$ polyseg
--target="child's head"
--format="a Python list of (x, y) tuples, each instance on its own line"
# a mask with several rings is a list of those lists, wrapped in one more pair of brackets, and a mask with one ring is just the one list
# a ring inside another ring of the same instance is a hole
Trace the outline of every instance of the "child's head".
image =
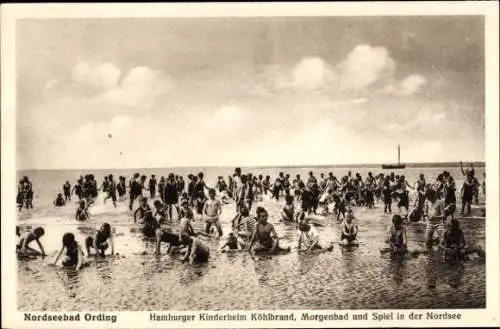
[(286, 203), (289, 205), (293, 203), (293, 198), (294, 200), (293, 196), (289, 195), (288, 194), (285, 198)]
[(460, 229), (460, 224), (458, 220), (457, 219), (453, 219), (449, 222), (449, 226), (450, 230), (455, 231), (459, 231)]
[(37, 239), (41, 237), (45, 234), (45, 230), (41, 227), (38, 227), (34, 228), (32, 232), (33, 232), (33, 234)]
[(62, 193), (58, 193), (57, 196), (59, 198), (63, 197), (62, 196)]
[(231, 231), (228, 235), (228, 240), (232, 240), (236, 239), (236, 235), (232, 232)]
[(347, 223), (351, 223), (353, 219), (353, 217), (354, 217), (352, 208), (348, 208), (346, 212), (347, 212), (346, 221)]
[(113, 180), (113, 175), (111, 174), (108, 175), (108, 180)]
[(208, 192), (210, 198), (213, 199), (215, 198), (216, 194), (216, 193), (215, 189), (211, 188), (210, 188)]
[(154, 204), (155, 209), (157, 209), (158, 210), (162, 208), (162, 204), (160, 200), (155, 200), (153, 204)]
[(64, 247), (73, 247), (76, 242), (75, 237), (73, 233), (66, 233), (63, 235), (62, 242)]
[(395, 228), (399, 229), (400, 228), (401, 228), (403, 221), (401, 216), (399, 215), (394, 215), (392, 218), (392, 222)]
[(257, 207), (256, 212), (257, 217), (260, 223), (265, 224), (267, 223), (268, 215), (267, 211), (265, 208), (261, 207)]
[(249, 216), (249, 211), (247, 207), (243, 206), (240, 210), (241, 215), (247, 217), (245, 216)]
[(140, 201), (141, 206), (146, 206), (148, 203), (148, 199), (145, 197), (143, 197)]
[(112, 233), (111, 232), (111, 227), (109, 223), (103, 223), (100, 228), (100, 231), (104, 232), (108, 234)]

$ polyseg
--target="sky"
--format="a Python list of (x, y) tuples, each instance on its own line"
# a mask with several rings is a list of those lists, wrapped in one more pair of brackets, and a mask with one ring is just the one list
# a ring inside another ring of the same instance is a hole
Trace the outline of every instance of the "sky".
[(401, 162), (485, 161), (484, 68), (484, 31), (482, 18), (454, 16), (405, 17), (303, 17), (207, 18), (163, 18), (19, 20), (16, 29), (16, 76), (17, 80), (16, 133), (17, 168), (22, 169), (132, 168), (188, 166), (320, 165), (362, 163), (391, 163), (397, 161), (397, 145), (401, 144)]

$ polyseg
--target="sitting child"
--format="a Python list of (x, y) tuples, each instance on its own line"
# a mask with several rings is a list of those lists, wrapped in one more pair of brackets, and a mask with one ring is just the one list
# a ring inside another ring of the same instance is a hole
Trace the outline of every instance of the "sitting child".
[(65, 248), (66, 250), (66, 256), (62, 263), (63, 267), (75, 267), (76, 271), (78, 271), (85, 265), (84, 258), (84, 253), (80, 245), (76, 240), (74, 234), (70, 233), (63, 234), (62, 243), (62, 247), (58, 253), (52, 265), (56, 265)]
[(239, 237), (232, 232), (230, 232), (228, 236), (227, 240), (223, 246), (222, 245), (221, 249), (224, 253), (226, 247), (228, 247), (230, 251), (231, 250), (239, 250), (237, 249), (243, 250), (245, 247), (246, 246), (244, 242), (237, 238)]
[(298, 244), (298, 250), (300, 253), (302, 244), (306, 245), (305, 246), (307, 251), (318, 249), (323, 249), (329, 251), (333, 250), (333, 244), (331, 244), (327, 247), (323, 246), (320, 241), (320, 237), (317, 231), (313, 226), (308, 223), (308, 219), (304, 218), (299, 222), (298, 229), (298, 233), (299, 237)]
[(153, 204), (155, 209), (155, 212), (153, 216), (160, 225), (168, 223), (167, 222), (167, 214), (163, 205), (161, 201), (160, 200), (156, 200)]
[(481, 247), (473, 248), (468, 248), (465, 239), (463, 232), (460, 227), (458, 220), (452, 219), (449, 223), (447, 228), (443, 235), (440, 243), (439, 248), (444, 251), (444, 257), (443, 257), (445, 261), (456, 260), (465, 260), (467, 255), (474, 253), (477, 253), (478, 257), (485, 258), (485, 253)]
[[(19, 228), (16, 226), (16, 233), (19, 237), (19, 241), (16, 247), (18, 255), (27, 255), (28, 253), (39, 256), (45, 257), (46, 255), (42, 244), (40, 238), (46, 233), (42, 227), (37, 227), (21, 236), (19, 232)], [(40, 250), (39, 252), (28, 245), (34, 241), (37, 243)]]
[(60, 207), (65, 206), (66, 202), (65, 204), (65, 199), (63, 197), (62, 193), (58, 193), (56, 200), (55, 199), (54, 204), (56, 207)]
[(294, 200), (293, 196), (289, 195), (288, 194), (285, 198), (285, 202), (286, 202), (282, 209), (281, 214), (281, 221), (288, 222), (292, 222), (294, 219), (294, 206), (293, 202)]
[(402, 217), (398, 215), (394, 215), (392, 219), (392, 224), (388, 230), (388, 236), (386, 240), (386, 244), (388, 242), (391, 253), (396, 254), (407, 253), (407, 243), (406, 230), (403, 225), (403, 221)]
[(341, 243), (344, 245), (351, 245), (358, 244), (358, 241), (356, 239), (358, 231), (358, 227), (352, 222), (355, 218), (353, 214), (353, 212), (351, 208), (347, 209), (347, 214), (342, 224)]
[(97, 232), (96, 232), (94, 236), (88, 236), (85, 241), (85, 245), (87, 253), (87, 256), (90, 256), (90, 248), (92, 248), (96, 251), (96, 255), (104, 258), (105, 249), (106, 251), (109, 246), (107, 242), (109, 239), (109, 243), (111, 246), (111, 255), (114, 255), (114, 246), (113, 237), (110, 224), (104, 223)]
[(189, 260), (192, 265), (195, 261), (198, 262), (207, 262), (209, 258), (210, 254), (210, 250), (208, 246), (201, 240), (199, 238), (186, 235), (182, 235), (182, 244), (188, 246), (188, 247), (182, 260)]

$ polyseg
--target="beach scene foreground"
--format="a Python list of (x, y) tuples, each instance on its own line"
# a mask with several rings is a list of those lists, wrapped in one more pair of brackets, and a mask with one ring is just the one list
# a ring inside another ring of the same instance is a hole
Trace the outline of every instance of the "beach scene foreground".
[[(130, 178), (136, 171), (146, 175), (166, 176), (171, 173), (181, 176), (203, 172), (207, 186), (215, 187), (218, 176), (226, 177), (232, 174), (234, 168), (162, 168), (164, 169), (50, 170), (18, 171), (18, 177), (30, 176), (34, 192), (34, 209), (18, 211), (17, 224), (24, 233), (39, 225), (45, 228), (45, 234), (41, 240), (49, 257), (17, 261), (17, 304), (20, 311), (83, 311), (214, 310), (352, 309), (419, 309), (486, 308), (485, 261), (476, 257), (456, 264), (444, 263), (438, 253), (423, 254), (398, 260), (381, 253), (392, 216), (398, 212), (395, 202), (392, 214), (384, 213), (383, 201), (376, 202), (374, 208), (359, 206), (351, 207), (359, 229), (358, 236), (359, 246), (346, 248), (338, 244), (341, 238), (341, 224), (331, 212), (327, 216), (314, 215), (315, 219), (323, 224), (317, 229), (323, 241), (335, 244), (332, 252), (312, 253), (298, 253), (297, 248), (297, 230), (295, 225), (286, 225), (280, 221), (280, 213), (284, 203), (284, 195), (277, 201), (264, 194), (261, 199), (256, 201), (250, 213), (255, 216), (255, 208), (262, 205), (266, 210), (281, 240), (291, 247), (291, 252), (283, 255), (253, 255), (246, 252), (220, 252), (220, 247), (231, 228), (231, 221), (236, 213), (234, 202), (225, 203), (220, 217), (223, 233), (221, 238), (203, 238), (210, 249), (210, 261), (200, 264), (189, 264), (163, 252), (155, 256), (155, 243), (143, 238), (139, 225), (133, 223), (133, 214), (128, 207), (128, 200), (119, 201), (115, 209), (110, 201), (104, 204), (102, 194), (89, 209), (90, 221), (80, 222), (74, 220), (78, 201), (73, 199), (65, 207), (56, 207), (51, 203), (66, 181), (74, 182), (79, 176), (92, 172), (100, 183), (103, 177), (111, 173), (116, 177), (120, 175)], [(115, 256), (102, 259), (89, 258), (91, 263), (80, 271), (48, 266), (61, 246), (61, 236), (71, 231), (81, 243), (105, 222), (110, 224), (114, 231)], [(478, 204), (473, 204), (471, 214), (459, 215), (459, 208), (455, 213), (469, 245), (485, 246), (485, 202), (481, 193)], [(369, 171), (375, 175), (382, 171), (379, 167), (365, 167), (359, 168), (242, 168), (243, 173), (270, 175), (273, 179), (281, 172), (306, 177), (311, 170), (316, 175), (332, 172), (339, 178), (351, 171), (366, 177)], [(414, 184), (422, 173), (430, 183), (445, 169), (455, 178), (458, 194), (464, 178), (458, 166), (442, 168), (427, 166), (393, 170), (397, 175), (405, 175), (410, 184)], [(425, 249), (425, 222), (407, 223), (408, 249)], [(197, 217), (192, 224), (195, 229), (203, 230), (204, 220)], [(484, 167), (475, 167), (476, 177), (483, 177)], [(414, 204), (417, 192), (410, 190), (410, 205)]]

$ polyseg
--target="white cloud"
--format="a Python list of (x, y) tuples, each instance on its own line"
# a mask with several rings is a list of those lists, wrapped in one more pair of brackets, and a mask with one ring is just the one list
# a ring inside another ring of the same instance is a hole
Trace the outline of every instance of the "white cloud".
[(104, 96), (105, 100), (118, 105), (129, 107), (134, 107), (138, 110), (147, 110), (154, 105), (155, 98), (159, 95), (165, 93), (171, 86), (171, 84), (167, 77), (163, 75), (160, 71), (154, 71), (147, 67), (135, 67), (123, 78), (120, 85), (107, 91)]
[(108, 63), (103, 63), (95, 65), (92, 65), (87, 62), (79, 62), (73, 69), (71, 73), (74, 82), (84, 85), (101, 88), (107, 89), (116, 86), (118, 82), (121, 75), (121, 70), (112, 64)]
[(409, 76), (406, 79), (401, 82), (401, 89), (402, 93), (406, 95), (410, 95), (414, 93), (419, 91), (419, 89), (427, 83), (427, 80), (422, 76), (418, 74), (413, 74)]
[(296, 64), (291, 71), (291, 81), (294, 88), (301, 90), (313, 90), (326, 86), (324, 85), (333, 80), (334, 74), (329, 64), (319, 57), (306, 57)]
[(341, 73), (341, 85), (343, 90), (359, 90), (368, 87), (385, 78), (392, 76), (396, 66), (395, 62), (389, 55), (389, 53), (385, 47), (373, 47), (366, 44), (356, 46), (338, 66)]

